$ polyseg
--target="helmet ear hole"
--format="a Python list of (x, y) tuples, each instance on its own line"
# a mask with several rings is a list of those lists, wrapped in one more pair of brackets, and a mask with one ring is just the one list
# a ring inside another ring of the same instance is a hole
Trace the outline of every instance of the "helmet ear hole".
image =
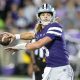
[(38, 17), (40, 17), (41, 13), (40, 14), (39, 12)]

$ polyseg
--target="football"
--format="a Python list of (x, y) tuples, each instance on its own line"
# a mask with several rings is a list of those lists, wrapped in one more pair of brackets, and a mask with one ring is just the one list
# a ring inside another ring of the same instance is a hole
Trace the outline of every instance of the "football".
[[(2, 39), (4, 34), (0, 34), (0, 44), (4, 46), (10, 45), (8, 44), (11, 42), (11, 38), (4, 38), (4, 41), (2, 41)], [(6, 36), (6, 35), (5, 34), (5, 36)]]

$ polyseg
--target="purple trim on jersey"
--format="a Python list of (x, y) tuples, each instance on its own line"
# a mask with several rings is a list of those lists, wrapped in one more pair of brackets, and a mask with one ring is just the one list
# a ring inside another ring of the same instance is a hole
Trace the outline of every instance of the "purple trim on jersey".
[(68, 53), (65, 47), (65, 45), (63, 37), (62, 26), (60, 24), (56, 23), (52, 23), (47, 25), (46, 25), (44, 29), (42, 29), (42, 31), (37, 33), (36, 36), (37, 40), (41, 39), (42, 38), (47, 36), (51, 38), (53, 40), (51, 42), (46, 44), (45, 46), (49, 51), (49, 56), (46, 57), (47, 61), (47, 66), (51, 67), (55, 67), (62, 66), (69, 64), (68, 57)]

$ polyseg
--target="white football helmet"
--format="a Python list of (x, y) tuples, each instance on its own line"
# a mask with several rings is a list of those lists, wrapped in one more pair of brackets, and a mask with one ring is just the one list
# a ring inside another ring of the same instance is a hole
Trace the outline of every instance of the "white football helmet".
[(54, 21), (55, 19), (56, 12), (55, 11), (53, 7), (49, 4), (43, 4), (42, 6), (38, 8), (37, 14), (37, 18), (39, 21), (40, 22), (41, 21), (40, 17), (40, 13), (47, 12), (51, 13), (52, 14), (52, 18), (51, 21)]

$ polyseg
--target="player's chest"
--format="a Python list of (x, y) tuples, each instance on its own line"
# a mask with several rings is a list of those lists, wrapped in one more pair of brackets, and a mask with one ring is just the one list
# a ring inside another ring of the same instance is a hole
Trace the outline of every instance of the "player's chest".
[(47, 30), (45, 29), (41, 31), (42, 32), (37, 33), (36, 38), (38, 40), (44, 37), (45, 37), (45, 36), (47, 32)]

